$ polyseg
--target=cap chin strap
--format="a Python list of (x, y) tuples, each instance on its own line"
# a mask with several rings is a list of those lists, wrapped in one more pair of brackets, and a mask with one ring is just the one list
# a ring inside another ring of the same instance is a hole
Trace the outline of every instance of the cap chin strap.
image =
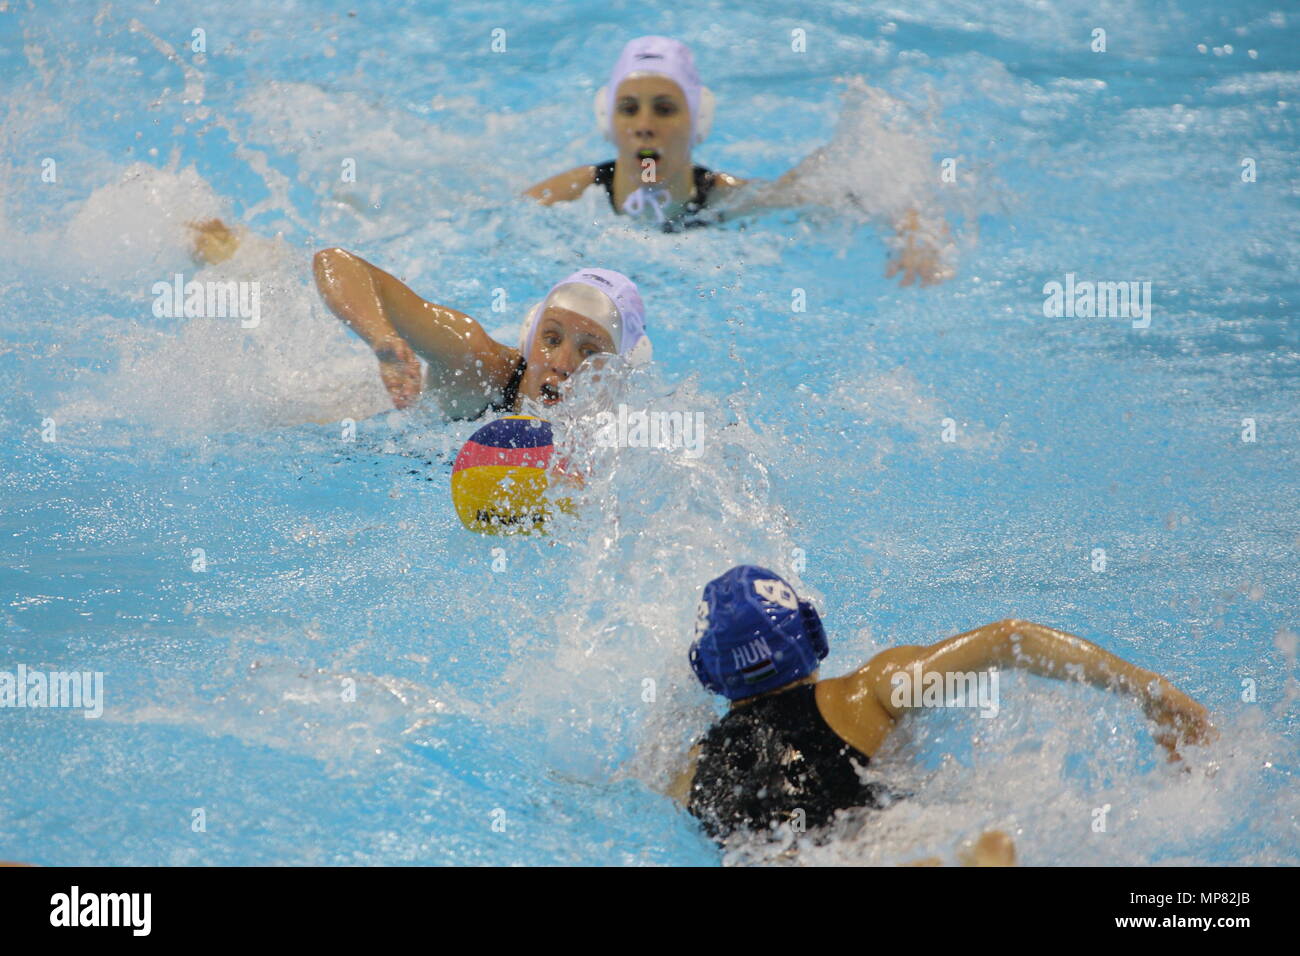
[(647, 208), (652, 211), (657, 223), (663, 224), (666, 218), (663, 211), (672, 201), (671, 195), (667, 189), (660, 187), (642, 186), (627, 196), (624, 202), (622, 208), (625, 213), (633, 217), (640, 217)]
[[(702, 143), (710, 133), (714, 118), (715, 106), (715, 99), (709, 87), (701, 86), (698, 109), (699, 115), (693, 118), (693, 133), (692, 144)], [(613, 127), (608, 111), (608, 86), (602, 86), (596, 93), (593, 104), (597, 126), (607, 140), (614, 141)]]

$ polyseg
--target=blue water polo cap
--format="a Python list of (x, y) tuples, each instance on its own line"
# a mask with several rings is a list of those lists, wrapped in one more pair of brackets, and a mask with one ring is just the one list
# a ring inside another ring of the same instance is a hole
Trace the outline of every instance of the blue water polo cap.
[(690, 664), (702, 684), (711, 691), (735, 701), (771, 691), (814, 673), (830, 649), (818, 613), (809, 602), (800, 600), (791, 586), (775, 572), (756, 566), (742, 564), (707, 584), (697, 611), (696, 636), (690, 648)]

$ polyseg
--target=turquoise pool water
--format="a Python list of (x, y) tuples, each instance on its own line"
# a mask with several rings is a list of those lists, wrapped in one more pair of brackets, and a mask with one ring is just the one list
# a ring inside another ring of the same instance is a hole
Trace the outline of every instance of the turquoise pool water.
[[(1080, 687), (1007, 674), (998, 720), (955, 709), (910, 718), (875, 763), (882, 776), (918, 794), (886, 812), (843, 820), (831, 843), (804, 846), (784, 863), (893, 863), (938, 854), (990, 826), (1008, 830), (1028, 864), (1297, 864), (1297, 510), (1300, 14), (1280, 3), (1020, 3), (812, 4), (795, 19), (783, 3), (388, 4), (10, 3), (0, 5), (0, 668), (103, 672), (103, 717), (56, 709), (0, 708), (0, 857), (49, 864), (716, 864), (772, 861), (774, 848), (744, 843), (720, 853), (658, 789), (715, 712), (685, 659), (701, 585), (738, 561), (776, 567), (819, 604), (832, 642), (825, 674), (842, 673), (888, 645), (926, 642), (1009, 615), (1069, 629), (1166, 676), (1210, 708), (1224, 735), (1177, 771), (1164, 764), (1134, 703)], [(657, 362), (623, 381), (588, 381), (554, 419), (582, 446), (581, 410), (616, 405), (698, 414), (706, 429), (699, 458), (657, 449), (583, 451), (599, 469), (582, 511), (542, 539), (494, 539), (466, 533), (449, 506), (450, 461), (474, 425), (444, 423), (430, 407), (392, 412), (366, 349), (323, 309), (310, 282), (310, 253), (327, 244), (351, 248), (513, 343), (522, 310), (578, 262), (627, 271), (645, 296)], [(847, 188), (878, 202), (939, 208), (954, 228), (956, 279), (922, 291), (883, 279), (888, 246), (856, 211), (784, 212), (714, 229), (662, 236), (613, 217), (601, 196), (543, 210), (515, 197), (543, 175), (612, 155), (592, 126), (590, 100), (624, 41), (650, 31), (685, 39), (719, 100), (714, 132), (696, 161), (743, 176), (774, 177), (827, 142), (837, 161), (816, 188), (830, 204)], [(154, 316), (152, 284), (192, 274), (183, 222), (215, 214), (252, 231), (237, 258), (206, 275), (261, 283), (261, 323)], [(1152, 320), (1044, 316), (1045, 283), (1150, 281)]]

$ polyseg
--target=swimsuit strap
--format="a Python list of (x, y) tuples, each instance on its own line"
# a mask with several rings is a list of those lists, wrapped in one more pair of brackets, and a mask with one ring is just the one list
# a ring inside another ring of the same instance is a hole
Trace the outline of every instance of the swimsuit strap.
[(693, 170), (696, 198), (686, 205), (688, 210), (694, 212), (704, 208), (708, 202), (708, 196), (716, 181), (716, 174), (708, 168), (696, 165)]
[(610, 161), (594, 166), (595, 174), (593, 182), (605, 188), (612, 208), (617, 212), (617, 208), (614, 204), (613, 184), (616, 161)]
[(489, 405), (489, 410), (513, 412), (518, 398), (518, 390), (527, 366), (526, 359), (521, 355), (510, 379), (503, 389), (501, 399)]

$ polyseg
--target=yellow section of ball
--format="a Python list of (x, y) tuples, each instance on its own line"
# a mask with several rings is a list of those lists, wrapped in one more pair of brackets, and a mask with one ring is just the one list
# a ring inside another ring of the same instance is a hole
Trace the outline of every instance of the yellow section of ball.
[(525, 534), (542, 529), (554, 506), (566, 511), (568, 502), (549, 502), (546, 497), (548, 482), (546, 470), (534, 467), (502, 465), (482, 465), (457, 471), (451, 478), (451, 493), (458, 516), (467, 529), (484, 534)]

